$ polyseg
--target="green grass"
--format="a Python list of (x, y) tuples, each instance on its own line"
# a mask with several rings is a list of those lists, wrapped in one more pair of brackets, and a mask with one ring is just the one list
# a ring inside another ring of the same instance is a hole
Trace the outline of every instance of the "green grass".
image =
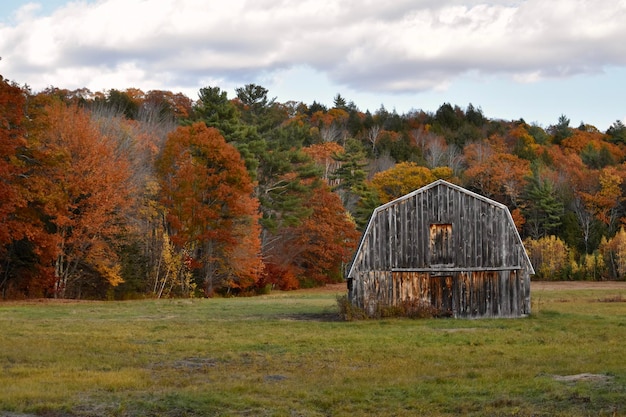
[[(626, 415), (626, 303), (615, 290), (533, 291), (533, 316), (521, 319), (457, 320), (451, 319), (338, 321), (336, 294), (314, 291), (273, 294), (259, 297), (200, 300), (158, 300), (115, 302), (42, 303), (0, 303), (0, 417), (3, 413), (28, 413), (50, 416), (364, 416), (368, 415), (419, 416), (603, 416)], [(557, 381), (554, 375), (603, 374), (604, 380)]]

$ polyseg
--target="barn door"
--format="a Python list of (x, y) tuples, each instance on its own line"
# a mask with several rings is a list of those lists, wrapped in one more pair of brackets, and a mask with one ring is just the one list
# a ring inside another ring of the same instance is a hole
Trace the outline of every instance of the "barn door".
[(453, 316), (453, 276), (431, 275), (430, 282), (431, 305), (443, 316)]
[(452, 230), (452, 224), (445, 223), (447, 224), (430, 224), (430, 239), (429, 262), (431, 266), (454, 266), (454, 260), (453, 239)]

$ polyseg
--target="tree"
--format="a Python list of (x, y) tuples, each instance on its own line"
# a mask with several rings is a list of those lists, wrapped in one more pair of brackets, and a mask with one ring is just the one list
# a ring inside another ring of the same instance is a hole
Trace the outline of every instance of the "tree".
[(600, 171), (599, 176), (599, 190), (594, 193), (590, 193), (581, 191), (580, 195), (587, 208), (596, 218), (607, 226), (610, 233), (614, 231), (616, 226), (616, 222), (619, 217), (621, 204), (624, 200), (621, 187), (624, 180), (625, 174), (619, 171), (614, 167), (608, 167)]
[(301, 225), (294, 230), (295, 242), (301, 251), (295, 263), (302, 269), (304, 275), (319, 284), (323, 284), (331, 282), (339, 282), (343, 279), (342, 268), (350, 259), (356, 247), (360, 235), (356, 230), (355, 224), (345, 210), (338, 195), (331, 192), (330, 188), (324, 185), (319, 188), (311, 195), (311, 199), (307, 202), (307, 206), (311, 209), (312, 213)]
[(538, 277), (548, 280), (557, 280), (567, 278), (565, 275), (569, 264), (569, 257), (570, 250), (562, 240), (554, 235), (550, 235), (536, 240), (532, 239), (528, 239), (524, 242), (524, 246), (528, 253), (529, 257)]
[(485, 153), (481, 153), (479, 158), (474, 151), (482, 148), (466, 147), (466, 160), (469, 167), (465, 172), (465, 181), (468, 186), (483, 195), (514, 207), (518, 206), (520, 197), (530, 175), (530, 162), (511, 154), (489, 146)]
[(411, 162), (397, 164), (394, 168), (375, 174), (371, 182), (372, 186), (378, 191), (382, 203), (386, 203), (424, 186), (437, 179), (430, 170), (425, 167), (419, 166)]
[(610, 269), (612, 278), (615, 279), (623, 279), (626, 275), (626, 232), (623, 227), (611, 238), (607, 240), (604, 236), (600, 245), (600, 252), (606, 260)]
[(114, 286), (122, 282), (118, 257), (118, 238), (124, 229), (126, 212), (131, 202), (131, 192), (129, 163), (125, 155), (117, 151), (117, 143), (110, 137), (101, 134), (89, 113), (75, 106), (54, 103), (46, 107), (42, 130), (32, 132), (38, 136), (37, 158), (41, 166), (38, 173), (41, 185), (38, 203), (43, 205), (56, 241), (54, 266), (55, 286), (55, 295), (61, 297), (79, 297), (90, 287), (96, 287), (103, 284)]
[[(0, 214), (0, 256), (5, 245), (16, 239), (19, 225), (15, 221), (14, 214), (26, 205), (26, 202), (21, 194), (18, 177), (25, 171), (20, 165), (20, 150), (26, 146), (24, 122), (25, 116), (24, 109), (26, 104), (25, 93), (22, 89), (6, 80), (0, 76)], [(3, 269), (0, 265), (0, 273)]]
[(570, 119), (565, 116), (566, 115), (561, 115), (558, 120), (558, 123), (549, 127), (548, 131), (552, 136), (552, 142), (555, 144), (560, 144), (564, 140), (571, 136), (573, 132), (570, 126)]
[(617, 120), (607, 129), (606, 134), (608, 135), (611, 142), (618, 143), (626, 144), (626, 126), (621, 120)]
[(104, 100), (104, 104), (118, 112), (123, 113), (127, 118), (132, 119), (136, 118), (139, 108), (139, 102), (140, 102), (137, 90), (123, 92), (112, 88), (107, 94)]
[(265, 130), (272, 125), (267, 123), (266, 122), (265, 117), (270, 109), (275, 103), (275, 98), (270, 100), (267, 95), (269, 91), (264, 87), (254, 84), (248, 84), (243, 87), (236, 88), (237, 98), (242, 106), (243, 121), (251, 125), (268, 124), (263, 130)]
[(338, 93), (334, 98), (334, 100), (333, 98), (334, 108), (342, 109), (347, 111), (348, 107), (346, 99), (343, 97)]
[(303, 148), (303, 152), (311, 157), (322, 170), (322, 178), (331, 188), (339, 183), (334, 175), (337, 170), (341, 168), (341, 161), (335, 157), (338, 155), (344, 153), (344, 148), (340, 145), (334, 142), (324, 142), (322, 143), (316, 144)]
[(167, 220), (172, 241), (181, 250), (188, 250), (201, 274), (200, 278), (205, 295), (209, 296), (218, 288), (247, 288), (255, 284), (259, 277), (262, 269), (258, 223), (258, 200), (252, 196), (253, 185), (238, 151), (226, 142), (217, 129), (208, 127), (203, 123), (196, 123), (190, 126), (180, 127), (169, 135), (163, 152), (157, 163), (161, 189), (161, 199), (167, 210)]
[(536, 239), (554, 234), (559, 228), (562, 223), (561, 218), (564, 212), (564, 207), (563, 203), (557, 196), (554, 184), (546, 178), (541, 178), (537, 169), (535, 169), (532, 176), (529, 181), (524, 196), (527, 201), (523, 211), (526, 221), (525, 223), (530, 236)]
[(364, 185), (367, 175), (365, 168), (367, 164), (366, 153), (361, 142), (355, 139), (349, 139), (346, 143), (345, 151), (336, 153), (333, 158), (340, 162), (332, 178), (336, 181), (333, 191), (337, 192), (340, 196), (344, 206), (354, 217), (356, 209), (356, 206), (361, 196), (359, 192)]
[(347, 136), (347, 126), (350, 116), (346, 110), (336, 107), (326, 111), (318, 111), (312, 114), (310, 121), (314, 128), (320, 141), (325, 142), (344, 142)]
[[(259, 154), (265, 152), (266, 143), (258, 132), (255, 125), (247, 124), (242, 120), (241, 113), (235, 104), (227, 98), (227, 93), (218, 87), (207, 87), (200, 89), (199, 99), (194, 107), (192, 118), (183, 123), (188, 124), (202, 120), (207, 126), (217, 128), (226, 141), (236, 147), (244, 160), (250, 176), (252, 180), (257, 180), (257, 175)], [(254, 90), (249, 94), (256, 94), (257, 88), (261, 89), (259, 94), (265, 94), (267, 90), (250, 84), (248, 88)], [(245, 100), (254, 100), (252, 97)]]
[(24, 182), (26, 173), (24, 149), (27, 144), (25, 122), (26, 92), (16, 85), (9, 82), (0, 76), (0, 290), (5, 297), (11, 276), (16, 276), (13, 270), (21, 264), (19, 252), (24, 252), (24, 247), (31, 253), (29, 242), (18, 243), (32, 234), (21, 216), (28, 205), (28, 200), (25, 194)]
[(477, 127), (482, 127), (486, 123), (486, 119), (480, 107), (477, 109), (470, 103), (466, 110), (465, 115), (467, 122)]
[(312, 192), (304, 205), (309, 211), (308, 217), (302, 219), (298, 224), (280, 229), (276, 234), (278, 238), (266, 253), (269, 268), (275, 275), (266, 278), (266, 282), (275, 284), (284, 289), (293, 289), (304, 286), (314, 286), (332, 282), (339, 282), (342, 278), (342, 266), (348, 261), (356, 246), (359, 235), (353, 222), (344, 208), (339, 197), (323, 183)]
[(241, 123), (239, 114), (235, 105), (228, 99), (226, 91), (222, 91), (219, 87), (205, 87), (200, 89), (199, 94), (199, 98), (194, 107), (192, 113), (192, 119), (185, 124), (189, 124), (198, 121), (202, 121), (209, 127), (214, 127), (218, 129), (224, 138), (228, 141), (233, 141), (232, 135), (235, 135)]
[(192, 102), (188, 97), (181, 93), (173, 93), (169, 91), (155, 90), (151, 90), (146, 93), (138, 111), (138, 119), (142, 118), (144, 114), (157, 114), (160, 119), (165, 119), (170, 117), (179, 120), (185, 119), (190, 117), (192, 109)]

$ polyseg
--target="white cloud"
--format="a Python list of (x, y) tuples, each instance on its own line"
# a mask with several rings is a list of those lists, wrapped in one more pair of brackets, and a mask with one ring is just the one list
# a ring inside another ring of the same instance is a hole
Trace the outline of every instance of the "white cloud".
[(88, 87), (94, 89), (133, 87), (194, 91), (208, 80), (219, 80), (240, 85), (295, 68), (307, 67), (327, 75), (331, 81), (356, 91), (383, 92), (413, 92), (444, 89), (466, 73), (503, 76), (519, 82), (530, 83), (552, 77), (567, 77), (577, 74), (602, 72), (606, 66), (626, 66), (626, 1), (602, 0), (448, 1), (364, 1), (304, 0), (296, 2), (276, 0), (231, 0), (227, 2), (192, 0), (101, 0), (90, 3), (75, 2), (59, 8), (49, 16), (38, 16), (36, 3), (27, 4), (17, 12), (15, 24), (0, 26), (0, 73), (40, 89), (51, 84), (66, 88)]

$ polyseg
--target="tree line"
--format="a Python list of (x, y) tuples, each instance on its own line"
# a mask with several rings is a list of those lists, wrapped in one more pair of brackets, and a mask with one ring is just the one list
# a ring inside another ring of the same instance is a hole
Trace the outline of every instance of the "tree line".
[(255, 294), (277, 288), (286, 290), (340, 281), (373, 208), (441, 177), (508, 205), (540, 279), (623, 279), (626, 273), (626, 234), (623, 230), (626, 165), (626, 127), (618, 120), (605, 133), (590, 125), (571, 127), (566, 115), (547, 128), (516, 121), (491, 120), (470, 103), (465, 109), (445, 103), (435, 112), (413, 111), (403, 114), (381, 108), (371, 114), (337, 94), (331, 109), (319, 103), (277, 102), (262, 85), (249, 84), (237, 89), (232, 99), (219, 87), (202, 87), (196, 100), (167, 91), (113, 90), (93, 93), (86, 89), (69, 91), (52, 87), (37, 93), (0, 77), (0, 289), (3, 298), (46, 297), (89, 298), (176, 297)]

